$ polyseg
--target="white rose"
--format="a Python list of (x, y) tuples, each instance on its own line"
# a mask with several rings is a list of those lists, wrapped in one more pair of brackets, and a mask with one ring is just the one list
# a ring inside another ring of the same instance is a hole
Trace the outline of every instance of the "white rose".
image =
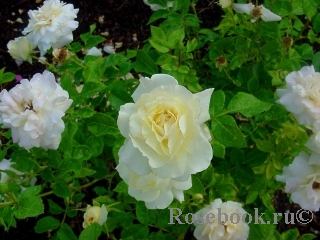
[(13, 40), (9, 41), (7, 45), (8, 51), (10, 55), (14, 58), (17, 64), (18, 65), (22, 64), (23, 61), (27, 61), (30, 63), (32, 63), (32, 55), (34, 47), (33, 47), (32, 43), (28, 41), (26, 37), (18, 37)]
[(229, 8), (227, 7), (231, 6), (232, 0), (219, 0), (219, 4), (220, 4), (222, 8)]
[(152, 172), (163, 179), (168, 178), (172, 178), (176, 181), (185, 181), (193, 174), (205, 170), (210, 164), (213, 154), (209, 141), (211, 137), (207, 127), (204, 122), (210, 119), (208, 110), (211, 96), (213, 89), (208, 89), (197, 94), (193, 94), (184, 87), (179, 85), (175, 79), (169, 75), (163, 74), (156, 74), (149, 78), (140, 78), (140, 84), (132, 96), (135, 103), (128, 103), (120, 107), (118, 122), (118, 126), (122, 135), (126, 137), (126, 141), (119, 151), (120, 162), (126, 163), (127, 167), (139, 175), (146, 175)]
[(280, 16), (275, 14), (268, 9), (266, 8), (262, 5), (260, 5), (256, 7), (252, 3), (244, 4), (239, 3), (241, 4), (234, 3), (232, 6), (235, 11), (239, 13), (243, 13), (254, 16), (252, 17), (254, 18), (250, 21), (252, 22), (256, 22), (260, 17), (263, 21), (269, 22), (267, 21), (281, 21), (282, 19)]
[(101, 207), (97, 206), (92, 206), (88, 205), (85, 213), (84, 214), (84, 221), (82, 225), (84, 229), (85, 228), (86, 228), (95, 222), (101, 225), (102, 225), (106, 222), (108, 214), (108, 212), (104, 204)]
[(182, 202), (184, 199), (183, 189), (184, 190), (190, 189), (192, 185), (190, 176), (188, 180), (184, 182), (178, 182), (173, 180), (169, 178), (163, 179), (157, 176), (152, 172), (146, 175), (141, 176), (135, 173), (128, 168), (125, 164), (120, 162), (116, 169), (119, 173), (122, 179), (128, 184), (129, 188), (128, 193), (132, 196), (138, 200), (143, 201), (148, 209), (163, 209), (168, 207), (172, 203), (174, 196), (178, 201)]
[(45, 149), (57, 149), (61, 140), (61, 134), (65, 128), (64, 123), (61, 118), (65, 115), (65, 111), (69, 108), (72, 103), (67, 92), (61, 88), (61, 86), (56, 83), (54, 75), (50, 72), (44, 70), (44, 74), (35, 74), (31, 80), (24, 79), (8, 92), (7, 90), (2, 90), (0, 94), (0, 122), (3, 123), (3, 128), (11, 128), (13, 142), (17, 143), (28, 150), (33, 147), (41, 147)]
[(276, 180), (285, 183), (285, 192), (290, 193), (292, 201), (300, 205), (301, 208), (313, 211), (318, 211), (320, 207), (320, 163), (318, 158), (316, 163), (310, 163), (309, 155), (303, 152), (298, 155), (300, 156), (295, 157), (292, 163), (287, 167), (283, 167), (283, 175), (276, 175)]
[(38, 8), (38, 10), (31, 10), (28, 12), (29, 18), (29, 23), (27, 27), (22, 32), (26, 37), (34, 46), (38, 46), (40, 50), (42, 57), (48, 49), (53, 48), (58, 48), (62, 47), (71, 42), (72, 42), (73, 38), (72, 32), (78, 27), (78, 22), (73, 20), (77, 17), (78, 9), (74, 9), (74, 6), (71, 4), (66, 4), (57, 0), (46, 0), (41, 8)]
[[(242, 220), (242, 216), (248, 213), (242, 208), (241, 203), (230, 201), (224, 202), (220, 199), (216, 199), (209, 205), (197, 212), (196, 215), (201, 217), (204, 220), (203, 223), (199, 223), (195, 222), (194, 224), (196, 227), (194, 231), (194, 235), (197, 240), (210, 240), (214, 239), (221, 240), (244, 240), (248, 238), (249, 232), (249, 226)], [(206, 218), (207, 214), (209, 214), (210, 218)], [(220, 210), (221, 216), (218, 215)], [(206, 220), (209, 219), (210, 223)], [(226, 215), (228, 219), (225, 218)]]
[(304, 66), (300, 71), (296, 71), (292, 72), (286, 76), (286, 89), (277, 89), (277, 94), (280, 98), (277, 102), (285, 106), (285, 107), (289, 112), (293, 113), (296, 118), (300, 124), (311, 126), (318, 119), (320, 119), (320, 73), (314, 71), (314, 67)]

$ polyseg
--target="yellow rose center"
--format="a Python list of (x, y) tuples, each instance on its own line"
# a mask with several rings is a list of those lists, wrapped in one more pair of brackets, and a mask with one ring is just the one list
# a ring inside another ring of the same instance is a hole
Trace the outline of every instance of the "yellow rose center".
[(166, 146), (168, 145), (168, 141), (169, 135), (172, 129), (171, 127), (177, 122), (178, 116), (178, 112), (176, 108), (175, 107), (162, 104), (159, 104), (152, 110), (153, 114), (151, 114), (150, 121), (151, 119), (152, 128), (156, 135), (157, 140)]

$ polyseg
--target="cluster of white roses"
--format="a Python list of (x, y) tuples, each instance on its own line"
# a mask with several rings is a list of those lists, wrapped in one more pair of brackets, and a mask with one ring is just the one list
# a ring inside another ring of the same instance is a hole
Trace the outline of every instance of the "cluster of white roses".
[(286, 80), (287, 88), (283, 89), (278, 89), (277, 93), (280, 98), (277, 102), (285, 106), (286, 109), (294, 115), (298, 122), (312, 129), (313, 134), (305, 145), (312, 150), (312, 154), (310, 156), (303, 152), (298, 155), (288, 167), (285, 167), (283, 171), (283, 175), (279, 175), (275, 178), (279, 181), (286, 183), (285, 190), (286, 192), (291, 193), (291, 197), (293, 201), (299, 204), (302, 208), (314, 211), (318, 211), (320, 207), (320, 163), (319, 159), (320, 155), (320, 73), (316, 72), (315, 71), (313, 66), (305, 66), (299, 71), (292, 72), (286, 76)]
[(37, 10), (31, 10), (28, 12), (29, 18), (29, 23), (22, 33), (27, 36), (19, 37), (10, 41), (7, 45), (10, 55), (15, 59), (17, 64), (19, 65), (24, 61), (32, 62), (32, 56), (35, 52), (34, 48), (39, 47), (41, 58), (49, 48), (60, 48), (73, 41), (73, 37), (72, 33), (78, 26), (78, 22), (73, 20), (77, 17), (78, 9), (74, 9), (73, 4), (66, 4), (57, 0), (47, 0), (43, 2), (43, 6)]
[(208, 111), (211, 95), (214, 89), (208, 89), (194, 95), (184, 87), (179, 85), (176, 79), (169, 75), (163, 74), (156, 74), (149, 78), (140, 78), (140, 84), (132, 96), (135, 103), (128, 103), (121, 106), (117, 123), (121, 133), (126, 139), (119, 152), (119, 164), (116, 168), (123, 179), (129, 186), (129, 194), (137, 199), (145, 202), (147, 209), (162, 209), (169, 206), (174, 197), (180, 201), (184, 200), (183, 190), (187, 190), (192, 186), (191, 175), (204, 170), (209, 166), (213, 155), (212, 148), (210, 144), (211, 136), (207, 127), (204, 122), (210, 119)]
[(56, 83), (54, 75), (50, 72), (44, 70), (43, 74), (35, 74), (31, 80), (23, 79), (13, 88), (9, 92), (5, 89), (0, 92), (0, 123), (3, 123), (3, 128), (11, 128), (13, 142), (18, 144), (28, 150), (33, 147), (41, 147), (45, 149), (57, 149), (61, 140), (61, 134), (65, 128), (64, 123), (61, 118), (65, 115), (65, 111), (71, 106), (72, 101), (69, 97), (68, 92), (62, 89), (60, 85)]

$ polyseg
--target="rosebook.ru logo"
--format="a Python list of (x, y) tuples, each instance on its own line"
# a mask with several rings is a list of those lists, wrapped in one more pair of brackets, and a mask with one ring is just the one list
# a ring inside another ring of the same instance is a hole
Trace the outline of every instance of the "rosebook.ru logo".
[(302, 224), (307, 224), (312, 221), (313, 215), (312, 211), (301, 209), (294, 213), (273, 213), (273, 222), (269, 221), (265, 221), (262, 217), (265, 213), (259, 213), (258, 208), (254, 208), (254, 218), (250, 213), (241, 214), (235, 213), (227, 214), (222, 212), (221, 208), (217, 208), (217, 213), (215, 214), (211, 212), (207, 213), (204, 217), (202, 214), (192, 213), (187, 213), (184, 218), (185, 222), (184, 222), (179, 218), (182, 214), (182, 210), (178, 208), (169, 208), (170, 214), (170, 220), (168, 224), (177, 224), (175, 223), (182, 224), (212, 224), (217, 221), (218, 224), (223, 224), (229, 221), (233, 224), (237, 224), (241, 222), (249, 224), (254, 220), (254, 224), (278, 224), (278, 216), (283, 216), (286, 224), (293, 224), (297, 223)]

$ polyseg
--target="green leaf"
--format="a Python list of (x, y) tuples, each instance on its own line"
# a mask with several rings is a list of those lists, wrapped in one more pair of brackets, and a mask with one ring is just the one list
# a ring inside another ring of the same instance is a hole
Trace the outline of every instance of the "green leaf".
[(190, 41), (188, 39), (187, 44), (187, 52), (191, 52), (196, 49), (196, 48), (198, 44), (198, 40), (195, 38)]
[(20, 194), (19, 198), (22, 198), (33, 197), (40, 193), (41, 189), (41, 186), (33, 186), (29, 187), (24, 191)]
[(67, 158), (71, 158), (71, 155), (73, 146), (73, 142), (74, 136), (78, 129), (78, 125), (74, 122), (68, 121), (67, 123), (66, 121), (65, 129), (62, 134), (62, 139), (60, 144), (59, 147), (64, 153), (64, 157)]
[(115, 110), (119, 111), (121, 106), (129, 102), (133, 102), (133, 100), (131, 96), (129, 95), (127, 91), (123, 90), (119, 90), (115, 89), (117, 90), (112, 90), (110, 95), (109, 98), (110, 104)]
[(265, 140), (255, 139), (254, 140), (257, 146), (257, 148), (263, 152), (271, 152), (275, 151), (275, 147), (273, 143), (269, 141)]
[(15, 213), (16, 218), (21, 219), (23, 219), (29, 217), (34, 217), (39, 215), (43, 213), (44, 211), (44, 206), (42, 202), (42, 199), (38, 197), (23, 197), (18, 199), (18, 208), (16, 212)]
[(213, 153), (213, 155), (220, 158), (224, 158), (225, 154), (225, 146), (216, 140), (215, 139), (212, 143)]
[(151, 34), (152, 38), (159, 40), (166, 40), (166, 36), (164, 32), (161, 28), (153, 26), (151, 26)]
[(256, 167), (261, 165), (266, 160), (269, 155), (269, 153), (261, 152), (261, 151), (257, 149), (254, 149), (250, 151), (245, 158), (244, 164), (245, 163), (252, 167)]
[(102, 136), (107, 134), (111, 135), (115, 135), (120, 133), (119, 132), (116, 121), (111, 117), (108, 115), (100, 113), (96, 113), (93, 117), (85, 119), (87, 121), (85, 121), (88, 126), (88, 130), (93, 134), (96, 136)]
[(90, 81), (85, 83), (81, 92), (81, 96), (83, 99), (87, 99), (91, 97), (105, 89), (106, 87), (103, 83), (99, 82), (92, 82)]
[(75, 235), (70, 227), (70, 226), (65, 223), (60, 227), (60, 228), (57, 233), (57, 235), (59, 239), (60, 240), (76, 240), (78, 239)]
[(73, 116), (73, 117), (78, 118), (78, 117), (83, 118), (87, 118), (92, 117), (96, 112), (92, 109), (87, 107), (83, 107), (81, 108), (80, 108), (74, 111)]
[(188, 193), (195, 194), (205, 194), (205, 190), (203, 185), (199, 178), (193, 175), (191, 176), (192, 178), (192, 187), (188, 190), (187, 191)]
[(177, 44), (181, 43), (181, 45), (185, 36), (185, 33), (183, 28), (179, 29), (178, 29), (172, 32), (168, 37), (169, 48), (174, 49), (177, 45)]
[(51, 231), (59, 227), (60, 223), (59, 221), (51, 216), (47, 216), (38, 220), (36, 225), (35, 228), (35, 232), (38, 233), (43, 233), (49, 231)]
[[(255, 219), (253, 219), (251, 224), (249, 225), (250, 229), (249, 236), (248, 240), (255, 240), (259, 239), (263, 240), (268, 239), (273, 239), (274, 231), (275, 231), (274, 228), (275, 228), (273, 224), (254, 224)], [(260, 223), (260, 221), (256, 221), (258, 222)], [(265, 219), (264, 222), (266, 222)]]
[(49, 209), (49, 211), (53, 214), (59, 214), (63, 212), (64, 210), (57, 204), (50, 199), (48, 199)]
[(28, 172), (34, 169), (36, 170), (38, 166), (38, 164), (35, 160), (33, 156), (29, 152), (24, 149), (20, 148), (12, 153), (11, 156), (11, 161), (14, 163), (13, 168), (22, 172)]
[(311, 20), (317, 12), (318, 6), (319, 8), (319, 3), (317, 1), (313, 0), (309, 0), (307, 1), (303, 1), (303, 7), (304, 11), (307, 16), (309, 20)]
[(3, 83), (11, 82), (16, 76), (16, 75), (10, 72), (6, 72), (8, 73), (0, 74), (0, 84), (5, 84)]
[(55, 180), (54, 174), (53, 173), (50, 167), (45, 168), (43, 171), (42, 170), (40, 177), (41, 175), (41, 178), (47, 182), (54, 182)]
[(121, 233), (121, 239), (133, 239), (131, 240), (139, 239), (143, 239), (147, 237), (149, 233), (149, 228), (146, 226), (141, 225), (139, 224), (135, 224), (137, 225), (132, 225), (123, 229)]
[(94, 174), (97, 171), (87, 168), (83, 167), (80, 171), (75, 171), (74, 173), (74, 177), (76, 178), (80, 178), (89, 176)]
[(153, 39), (149, 40), (150, 43), (152, 47), (153, 47), (158, 51), (161, 53), (165, 53), (169, 52), (170, 48), (167, 45), (169, 44), (165, 41), (160, 39)]
[(85, 82), (100, 82), (101, 76), (102, 76), (101, 72), (101, 68), (100, 64), (99, 64), (95, 61), (92, 61), (88, 62), (84, 69), (83, 74), (83, 75)]
[(313, 28), (316, 33), (319, 33), (320, 31), (320, 13), (318, 13), (315, 17), (312, 22)]
[(145, 203), (141, 201), (138, 201), (136, 205), (136, 215), (138, 219), (140, 222), (141, 223), (146, 225), (150, 224), (154, 224), (156, 221), (156, 217), (157, 213), (156, 210), (151, 210), (146, 208)]
[(286, 231), (281, 234), (281, 240), (289, 240), (298, 239), (299, 233), (298, 229), (294, 228), (296, 229), (291, 229)]
[(289, 15), (292, 10), (291, 2), (283, 0), (284, 1), (275, 1), (273, 5), (272, 11), (273, 11), (277, 14), (282, 16), (286, 16)]
[(250, 204), (254, 202), (257, 198), (259, 196), (259, 192), (257, 191), (248, 191), (248, 193), (246, 199), (245, 204)]
[(210, 101), (209, 112), (211, 116), (216, 116), (220, 113), (221, 113), (224, 106), (225, 100), (225, 95), (223, 91), (219, 90), (217, 91), (213, 91)]
[(87, 41), (85, 45), (85, 48), (89, 49), (105, 41), (105, 38), (104, 38), (100, 36), (90, 36), (90, 37)]
[(163, 9), (158, 9), (160, 10), (155, 11), (151, 16), (149, 19), (148, 23), (146, 24), (148, 25), (157, 20), (161, 18), (165, 18), (171, 13), (167, 10)]
[(225, 115), (214, 119), (213, 118), (211, 131), (214, 137), (222, 144), (227, 147), (235, 147), (239, 148), (246, 147), (246, 142), (242, 134), (235, 121), (231, 116)]
[(254, 77), (250, 78), (247, 84), (247, 87), (250, 93), (256, 93), (258, 91), (259, 85), (259, 81), (257, 77)]
[(251, 117), (256, 115), (262, 112), (269, 110), (272, 105), (272, 104), (264, 102), (261, 101), (252, 95), (247, 93), (239, 92), (230, 102), (228, 107), (228, 111), (232, 113), (240, 112), (241, 113), (245, 116), (247, 117)]
[(312, 60), (314, 56), (314, 52), (312, 46), (311, 46), (308, 44), (303, 44), (301, 45), (296, 47), (297, 52), (301, 55), (301, 59), (308, 60)]
[(70, 197), (72, 193), (70, 189), (67, 185), (67, 182), (61, 179), (58, 179), (56, 183), (54, 184), (53, 191), (54, 194), (60, 197)]
[(158, 69), (157, 66), (154, 61), (150, 58), (146, 52), (142, 51), (138, 51), (136, 58), (137, 58), (136, 63), (135, 61), (134, 67), (135, 71), (139, 72), (143, 72), (152, 75), (158, 73)]
[(301, 237), (301, 238), (298, 239), (300, 240), (312, 240), (316, 238), (316, 235), (308, 233), (307, 234), (303, 234)]
[(123, 181), (122, 181), (118, 183), (116, 187), (113, 191), (120, 193), (127, 192), (128, 190), (128, 185)]
[(320, 72), (320, 52), (318, 52), (314, 55), (313, 59), (312, 64), (314, 67), (316, 72)]
[(102, 229), (102, 228), (99, 224), (94, 222), (94, 223), (89, 226), (82, 231), (79, 237), (79, 240), (97, 240), (101, 233)]

